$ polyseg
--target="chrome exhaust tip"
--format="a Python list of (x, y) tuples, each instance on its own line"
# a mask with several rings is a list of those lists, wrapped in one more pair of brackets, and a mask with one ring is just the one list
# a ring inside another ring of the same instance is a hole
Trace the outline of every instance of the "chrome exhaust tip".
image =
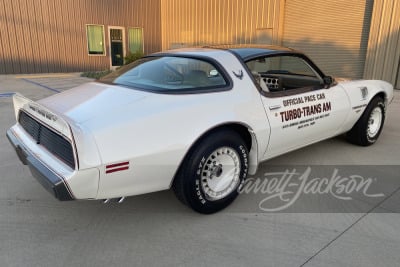
[(115, 201), (120, 204), (125, 200), (125, 197), (122, 197), (118, 198), (111, 198), (105, 199), (103, 200), (103, 204), (106, 204), (112, 202), (110, 201)]

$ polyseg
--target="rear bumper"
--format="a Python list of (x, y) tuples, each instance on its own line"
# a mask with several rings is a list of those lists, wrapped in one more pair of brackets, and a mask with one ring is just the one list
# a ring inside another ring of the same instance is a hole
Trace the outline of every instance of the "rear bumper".
[(19, 140), (10, 129), (7, 132), (7, 137), (10, 142), (14, 148), (19, 158), (24, 165), (28, 165), (30, 169), (33, 176), (42, 186), (56, 198), (62, 201), (75, 200), (67, 185), (63, 178), (56, 174), (33, 155)]

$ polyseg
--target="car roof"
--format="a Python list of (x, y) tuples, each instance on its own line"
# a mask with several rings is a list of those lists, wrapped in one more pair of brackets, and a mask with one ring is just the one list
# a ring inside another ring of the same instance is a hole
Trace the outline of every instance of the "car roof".
[(303, 54), (298, 51), (291, 48), (279, 46), (270, 45), (250, 44), (242, 44), (240, 45), (221, 45), (203, 46), (203, 48), (218, 49), (228, 50), (234, 53), (238, 56), (244, 61), (264, 55), (285, 54), (285, 53), (292, 54)]
[(196, 46), (176, 49), (164, 51), (153, 54), (149, 56), (158, 56), (179, 54), (184, 55), (199, 55), (212, 57), (221, 50), (225, 53), (230, 53), (236, 56), (240, 60), (244, 63), (251, 60), (261, 57), (268, 56), (280, 55), (284, 54), (289, 55), (300, 57), (307, 61), (322, 77), (325, 75), (311, 59), (306, 56), (303, 52), (287, 47), (271, 45), (253, 44), (225, 44), (221, 45)]
[(225, 44), (221, 45), (216, 45), (198, 46), (182, 48), (174, 49), (151, 54), (155, 56), (163, 54), (177, 53), (181, 53), (190, 54), (194, 52), (196, 53), (200, 52), (205, 53), (213, 51), (223, 50), (234, 54), (243, 61), (247, 61), (258, 57), (268, 55), (287, 54), (291, 54), (304, 55), (303, 53), (294, 49), (286, 47), (280, 46), (269, 45), (251, 44)]

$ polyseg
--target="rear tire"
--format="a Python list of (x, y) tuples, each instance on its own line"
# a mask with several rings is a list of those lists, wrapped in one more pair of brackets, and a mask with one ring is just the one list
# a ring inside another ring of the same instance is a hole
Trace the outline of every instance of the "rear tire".
[(377, 96), (370, 101), (363, 114), (357, 122), (353, 127), (347, 134), (347, 138), (351, 143), (356, 144), (362, 146), (368, 146), (374, 144), (377, 140), (382, 130), (384, 124), (385, 116), (385, 106), (384, 102), (382, 98)]
[(232, 203), (238, 194), (238, 188), (243, 183), (248, 171), (248, 150), (242, 138), (236, 132), (228, 130), (222, 130), (211, 134), (206, 137), (197, 144), (186, 158), (176, 176), (173, 185), (173, 189), (178, 199), (199, 213), (208, 214), (214, 213), (223, 209)]

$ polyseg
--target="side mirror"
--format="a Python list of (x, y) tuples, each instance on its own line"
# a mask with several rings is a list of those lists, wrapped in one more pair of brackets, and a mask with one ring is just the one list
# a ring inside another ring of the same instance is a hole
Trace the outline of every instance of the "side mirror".
[(330, 76), (325, 76), (323, 79), (324, 84), (328, 86), (328, 87), (331, 86), (334, 82), (334, 78)]

